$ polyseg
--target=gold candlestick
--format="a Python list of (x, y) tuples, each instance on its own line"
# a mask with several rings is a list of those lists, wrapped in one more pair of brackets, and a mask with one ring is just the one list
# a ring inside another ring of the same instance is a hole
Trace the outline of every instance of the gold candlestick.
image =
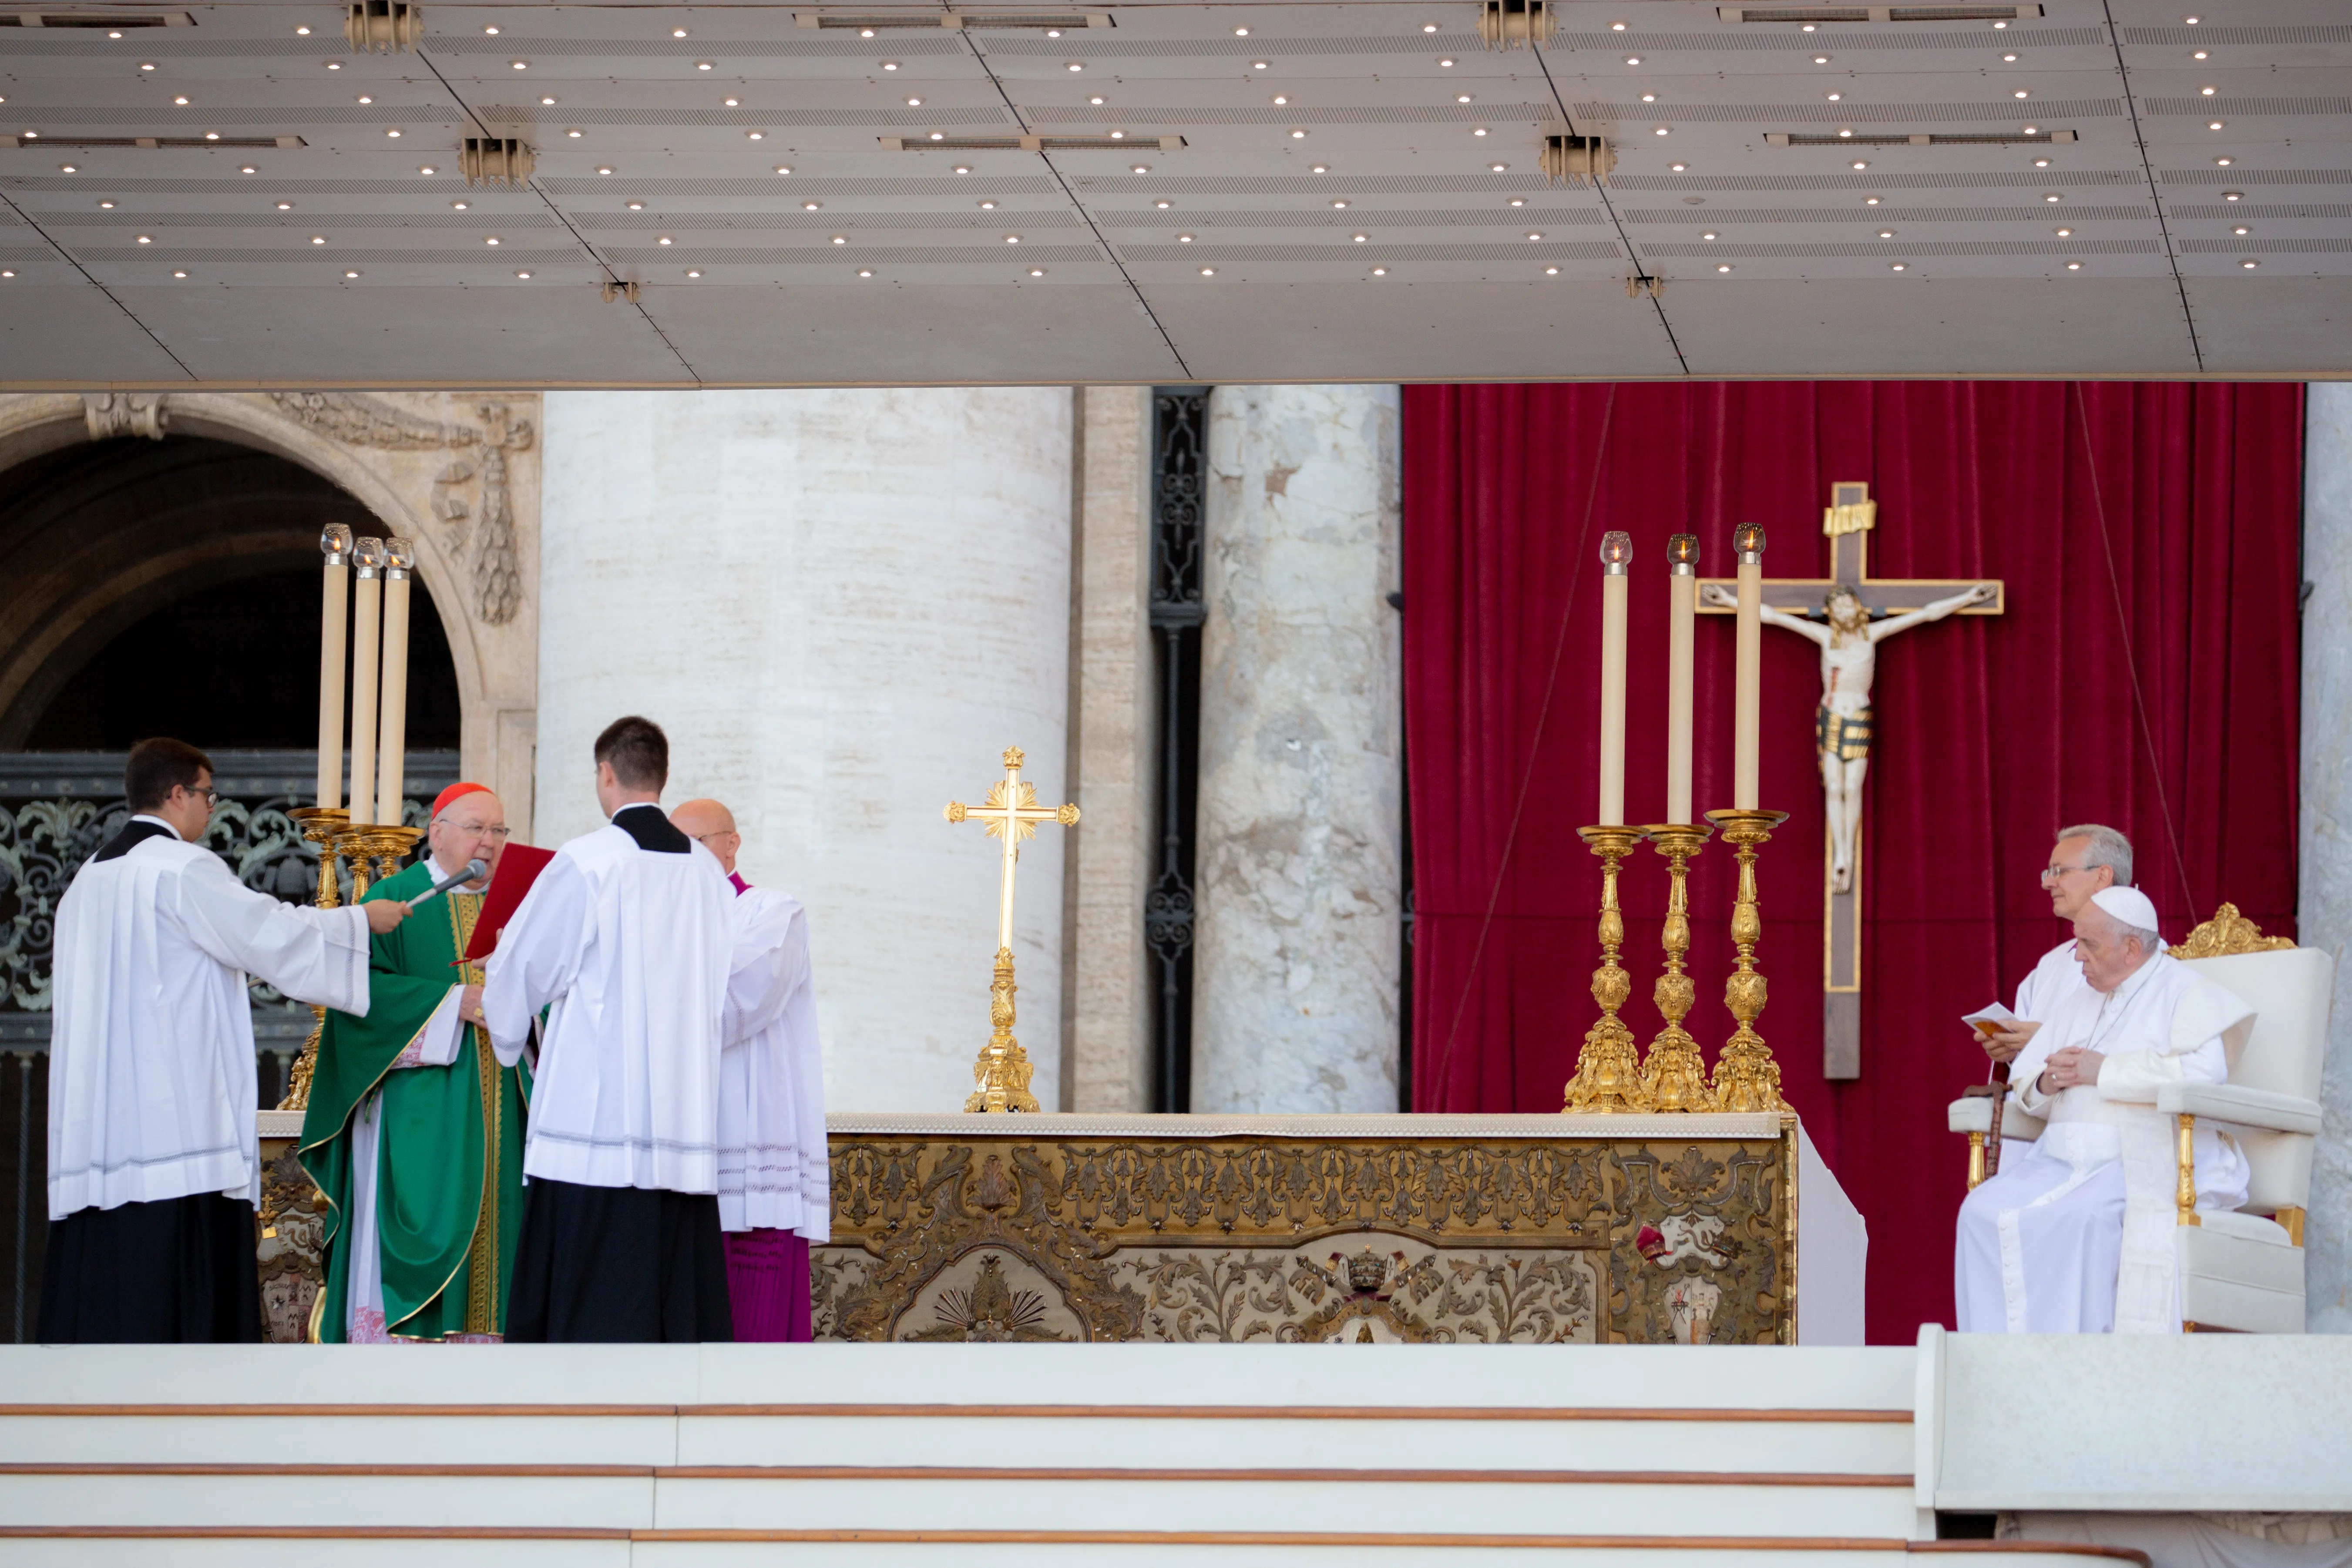
[(338, 846), (340, 852), (352, 858), (353, 901), (363, 899), (373, 880), (387, 878), (397, 872), (399, 860), (424, 837), (424, 830), (394, 825), (371, 824), (347, 829)]
[(1655, 1108), (1643, 1082), (1633, 1036), (1616, 1013), (1631, 994), (1631, 977), (1617, 962), (1625, 931), (1617, 896), (1618, 864), (1645, 835), (1643, 829), (1621, 826), (1597, 826), (1580, 828), (1578, 833), (1604, 862), (1602, 900), (1598, 932), (1603, 954), (1602, 964), (1592, 974), (1591, 992), (1602, 1013), (1585, 1037), (1575, 1074), (1564, 1088), (1564, 1112), (1638, 1112)]
[(1727, 1111), (1778, 1111), (1789, 1109), (1780, 1094), (1780, 1071), (1765, 1043), (1752, 1025), (1767, 1005), (1767, 980), (1754, 966), (1754, 952), (1762, 931), (1755, 873), (1756, 850), (1788, 816), (1788, 813), (1752, 809), (1715, 810), (1706, 814), (1735, 852), (1739, 869), (1731, 931), (1737, 952), (1735, 972), (1727, 979), (1726, 1003), (1738, 1026), (1720, 1054), (1712, 1084), (1721, 1110)]
[(1708, 1085), (1704, 1061), (1696, 1042), (1682, 1025), (1695, 1003), (1695, 983), (1684, 971), (1684, 956), (1690, 945), (1686, 888), (1686, 861), (1698, 853), (1712, 830), (1693, 825), (1661, 825), (1645, 830), (1657, 852), (1670, 860), (1670, 900), (1662, 936), (1666, 965), (1655, 983), (1654, 999), (1665, 1022), (1643, 1063), (1643, 1087), (1656, 1111), (1711, 1111), (1719, 1109), (1716, 1093)]
[[(288, 815), (298, 823), (305, 838), (320, 847), (317, 890), (313, 904), (322, 910), (340, 906), (341, 837), (348, 832), (348, 813), (340, 807), (295, 808)], [(291, 1068), (287, 1093), (276, 1108), (280, 1110), (305, 1110), (322, 1030), (325, 1008), (313, 1004), (314, 1026)]]

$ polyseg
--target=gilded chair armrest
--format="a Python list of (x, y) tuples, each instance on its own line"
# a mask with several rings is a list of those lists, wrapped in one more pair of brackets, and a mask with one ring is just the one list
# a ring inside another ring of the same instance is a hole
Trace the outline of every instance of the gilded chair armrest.
[(1992, 1101), (1990, 1098), (1971, 1096), (1953, 1100), (1948, 1107), (1948, 1129), (1952, 1133), (1990, 1133), (1992, 1120)]
[(2164, 1114), (2188, 1114), (2233, 1124), (2294, 1134), (2315, 1135), (2320, 1131), (2322, 1107), (2313, 1100), (2230, 1084), (2179, 1083), (2161, 1086), (2157, 1092), (2157, 1109)]

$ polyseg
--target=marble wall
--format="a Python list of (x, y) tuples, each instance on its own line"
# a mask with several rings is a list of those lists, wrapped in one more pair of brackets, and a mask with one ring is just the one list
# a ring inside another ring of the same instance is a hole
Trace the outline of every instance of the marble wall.
[[(1068, 696), (1073, 397), (1066, 388), (548, 394), (538, 765), (541, 842), (551, 844), (596, 826), (590, 745), (606, 721), (634, 710), (663, 723), (673, 743), (669, 801), (713, 795), (737, 812), (748, 879), (788, 889), (808, 904), (831, 1109), (954, 1111), (971, 1089), (971, 1062), (986, 1038), (1000, 859), (980, 826), (942, 820), (948, 800), (982, 801), (1008, 744), (1023, 746), (1039, 797), (1063, 801)], [(1058, 1099), (1066, 829), (1048, 824), (1024, 849), (1015, 928), (1020, 1037), (1036, 1068), (1033, 1089), (1049, 1110)]]
[(1401, 881), (1401, 629), (1386, 595), (1398, 587), (1400, 534), (1399, 390), (1391, 386), (1217, 387), (1211, 403), (1202, 715), (1192, 1110), (1208, 1112), (1372, 1112), (1396, 1110)]
[(2336, 961), (2336, 991), (2322, 1096), (2326, 1110), (2306, 1227), (2307, 1322), (2313, 1331), (2352, 1332), (2352, 970), (2347, 970), (2347, 945), (2352, 945), (2352, 384), (2319, 382), (2307, 389), (2303, 574), (2312, 588), (2303, 616), (2300, 906), (2297, 938), (2303, 945), (2326, 947)]

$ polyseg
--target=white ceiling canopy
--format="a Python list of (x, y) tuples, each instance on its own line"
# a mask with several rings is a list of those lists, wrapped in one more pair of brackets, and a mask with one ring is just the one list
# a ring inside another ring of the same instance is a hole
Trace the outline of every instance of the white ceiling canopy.
[(362, 22), (317, 3), (0, 9), (0, 386), (733, 385), (1878, 375), (2331, 376), (2352, 368), (2352, 8), (2334, 1), (2063, 0), (2033, 5), (1717, 5), (1682, 0), (1293, 3), (954, 9), (915, 5), (424, 5), (361, 0)]

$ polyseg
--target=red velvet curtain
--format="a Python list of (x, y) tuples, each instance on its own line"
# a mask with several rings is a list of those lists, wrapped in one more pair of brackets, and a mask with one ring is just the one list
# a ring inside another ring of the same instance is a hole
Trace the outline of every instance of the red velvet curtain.
[[(1831, 562), (1819, 521), (1832, 480), (1867, 480), (1880, 509), (1868, 555), (1874, 576), (2004, 579), (2008, 613), (1915, 627), (1881, 647), (1864, 829), (1863, 1076), (1835, 1084), (1822, 1076), (1823, 811), (1811, 746), (1819, 653), (1794, 635), (1765, 628), (1762, 805), (1792, 814), (1759, 860), (1770, 1004), (1759, 1025), (1782, 1069), (1784, 1091), (1870, 1224), (1869, 1335), (1908, 1342), (1921, 1321), (1950, 1321), (1953, 1213), (1964, 1191), (1964, 1146), (1944, 1131), (1944, 1104), (1988, 1066), (1958, 1017), (2012, 988), (2040, 954), (2065, 935), (2037, 880), (2059, 826), (2094, 820), (2124, 829), (2172, 940), (2228, 899), (2271, 932), (2294, 931), (2301, 396), (2297, 384), (1852, 383), (1410, 386), (1405, 395), (1405, 680), (1415, 874), (1414, 1104), (1425, 1111), (1557, 1110), (1593, 1006), (1598, 865), (1573, 831), (1596, 814), (1600, 539), (1611, 528), (1633, 536), (1626, 813), (1637, 824), (1664, 813), (1667, 535), (1697, 533), (1706, 576), (1730, 574), (1729, 531), (1743, 520), (1766, 525), (1768, 576), (1826, 576)], [(1712, 1057), (1731, 1026), (1720, 999), (1729, 955), (1730, 855), (1715, 844), (1693, 866), (1695, 1033)], [(1725, 616), (1698, 626), (1696, 807), (1730, 804), (1732, 626)], [(1664, 896), (1664, 863), (1643, 850), (1623, 878), (1634, 995), (1626, 1017), (1644, 1046), (1661, 1024), (1649, 1000)]]

